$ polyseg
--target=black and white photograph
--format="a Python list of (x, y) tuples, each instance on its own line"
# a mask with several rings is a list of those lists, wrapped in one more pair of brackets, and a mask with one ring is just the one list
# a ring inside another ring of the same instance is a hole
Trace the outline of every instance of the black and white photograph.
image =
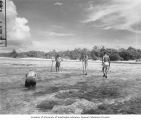
[(0, 0), (0, 115), (72, 115), (141, 115), (141, 0)]

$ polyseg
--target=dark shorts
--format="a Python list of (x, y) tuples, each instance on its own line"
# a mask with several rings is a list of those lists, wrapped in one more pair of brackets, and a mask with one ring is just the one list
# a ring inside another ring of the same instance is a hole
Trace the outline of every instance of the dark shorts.
[(35, 78), (27, 78), (25, 82), (25, 87), (35, 87), (36, 86), (36, 82)]
[(56, 62), (56, 67), (60, 67), (60, 62)]

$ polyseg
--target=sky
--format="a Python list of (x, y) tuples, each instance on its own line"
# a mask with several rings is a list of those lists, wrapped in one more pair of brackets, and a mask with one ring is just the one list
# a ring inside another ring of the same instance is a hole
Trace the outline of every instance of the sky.
[(7, 0), (7, 24), (8, 44), (8, 48), (0, 48), (0, 50), (5, 49), (9, 50), (14, 48), (20, 51), (35, 50), (45, 51), (49, 51), (53, 49), (60, 50), (65, 50), (77, 48), (86, 48), (91, 49), (94, 45), (100, 46), (104, 46), (110, 48), (126, 48), (130, 46), (137, 48), (141, 48), (141, 40), (140, 42), (141, 34), (141, 0)]

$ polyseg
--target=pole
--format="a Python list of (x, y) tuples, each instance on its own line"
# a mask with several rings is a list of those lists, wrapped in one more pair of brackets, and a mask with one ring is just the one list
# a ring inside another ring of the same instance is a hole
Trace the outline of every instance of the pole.
[(51, 68), (51, 72), (52, 72), (53, 62), (52, 60)]
[(51, 70), (50, 71), (52, 72), (53, 65), (54, 59), (52, 56), (51, 61), (52, 61), (51, 66)]
[(84, 73), (84, 64), (82, 59), (82, 63), (83, 75)]
[(7, 25), (6, 14), (7, 16), (6, 7), (6, 0), (5, 1), (5, 45), (7, 48)]

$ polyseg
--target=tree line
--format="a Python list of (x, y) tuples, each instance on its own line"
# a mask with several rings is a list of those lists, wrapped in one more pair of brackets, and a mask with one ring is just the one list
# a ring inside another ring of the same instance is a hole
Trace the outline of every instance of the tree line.
[(127, 49), (123, 48), (118, 49), (108, 48), (103, 47), (105, 46), (100, 47), (98, 46), (94, 46), (91, 50), (85, 49), (87, 48), (82, 49), (80, 48), (76, 48), (73, 50), (59, 51), (53, 50), (48, 52), (36, 51), (21, 52), (19, 53), (15, 50), (11, 51), (13, 52), (7, 53), (2, 53), (1, 52), (0, 57), (7, 57), (20, 58), (33, 57), (40, 58), (44, 58), (49, 59), (54, 56), (59, 55), (64, 58), (73, 60), (80, 59), (82, 54), (83, 54), (86, 50), (89, 58), (89, 59), (96, 60), (100, 60), (102, 57), (105, 50), (109, 55), (111, 60), (112, 61), (116, 61), (120, 60), (123, 61), (132, 60), (141, 59), (141, 49), (136, 49), (132, 47), (128, 47)]

